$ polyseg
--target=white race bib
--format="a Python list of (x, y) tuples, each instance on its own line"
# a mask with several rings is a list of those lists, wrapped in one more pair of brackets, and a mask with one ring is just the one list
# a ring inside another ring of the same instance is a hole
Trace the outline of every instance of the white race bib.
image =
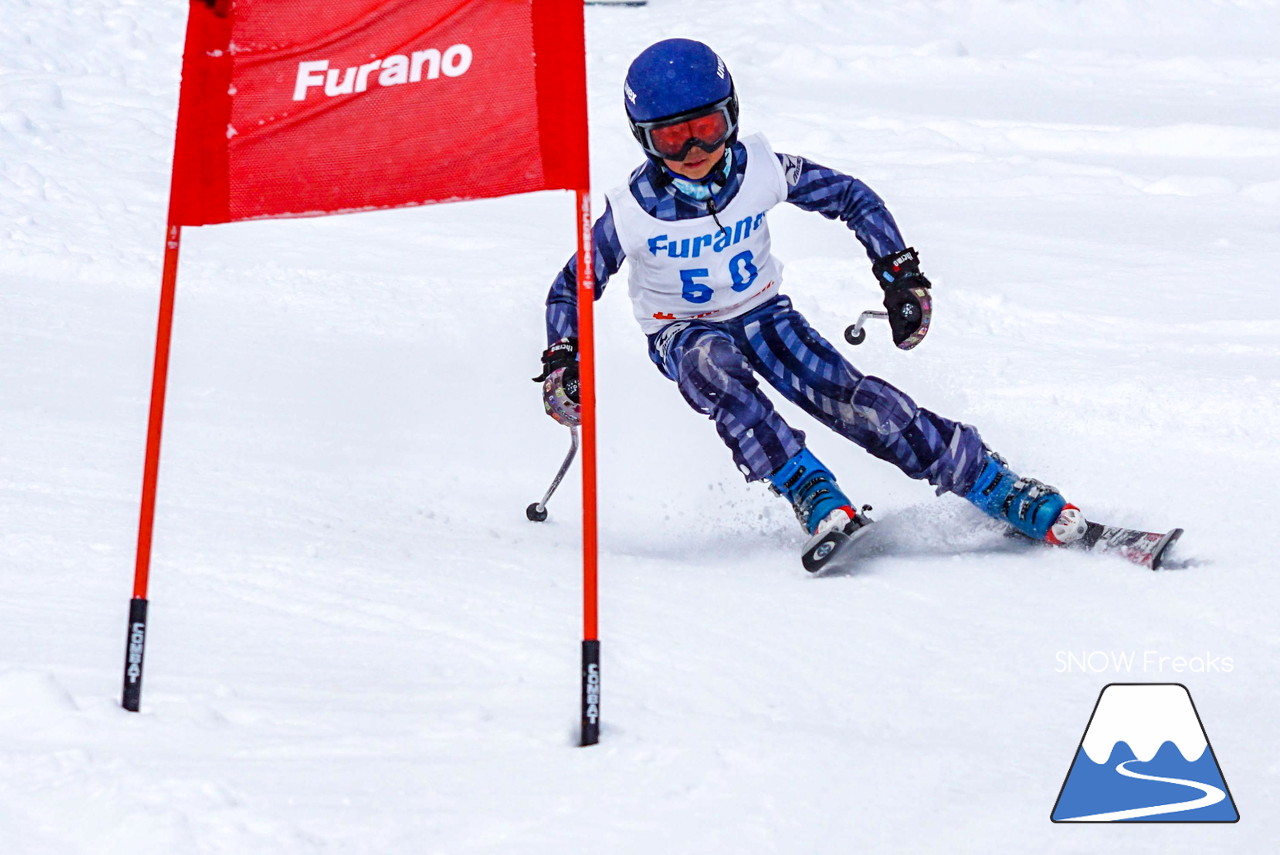
[(747, 152), (747, 169), (736, 195), (724, 210), (717, 212), (720, 228), (710, 215), (675, 221), (659, 220), (643, 210), (626, 185), (608, 192), (619, 240), (629, 265), (629, 289), (636, 317), (646, 335), (656, 332), (671, 321), (701, 319), (713, 320), (737, 317), (778, 293), (782, 266), (771, 254), (766, 212), (787, 197), (787, 183), (781, 166), (764, 136), (757, 134), (741, 140)]

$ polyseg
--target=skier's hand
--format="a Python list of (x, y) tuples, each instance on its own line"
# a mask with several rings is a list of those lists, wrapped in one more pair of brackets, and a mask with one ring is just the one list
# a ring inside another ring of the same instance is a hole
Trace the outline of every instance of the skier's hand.
[(542, 355), (543, 372), (533, 381), (543, 383), (543, 394), (544, 408), (548, 415), (559, 423), (569, 427), (579, 426), (581, 419), (581, 411), (579, 393), (579, 374), (577, 362), (577, 338), (565, 338), (553, 343)]
[(885, 292), (883, 302), (887, 311), (893, 339), (896, 346), (904, 350), (912, 349), (922, 341), (929, 329), (931, 314), (930, 282), (919, 270), (918, 255), (912, 247), (876, 260), (872, 269)]

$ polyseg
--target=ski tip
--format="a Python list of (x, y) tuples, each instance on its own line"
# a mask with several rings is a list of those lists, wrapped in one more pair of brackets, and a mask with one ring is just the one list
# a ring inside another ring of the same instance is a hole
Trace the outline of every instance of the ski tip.
[(1161, 569), (1165, 556), (1178, 540), (1184, 531), (1182, 528), (1175, 528), (1166, 533), (1157, 544), (1152, 554), (1151, 566), (1151, 570), (1154, 571)]

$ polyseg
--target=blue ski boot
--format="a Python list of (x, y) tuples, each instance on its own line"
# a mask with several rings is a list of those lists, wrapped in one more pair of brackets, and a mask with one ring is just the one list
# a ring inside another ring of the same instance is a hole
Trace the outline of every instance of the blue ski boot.
[(1080, 510), (1067, 502), (1056, 489), (1031, 479), (1023, 479), (1008, 468), (1005, 459), (987, 449), (982, 468), (973, 486), (963, 497), (988, 515), (1007, 523), (1019, 532), (1033, 539), (1056, 545), (1064, 545), (1077, 540), (1085, 534), (1086, 522)]
[(840, 490), (833, 476), (809, 450), (802, 449), (769, 478), (773, 491), (791, 501), (798, 521), (810, 535), (836, 528), (842, 528), (857, 519), (858, 515), (847, 496)]

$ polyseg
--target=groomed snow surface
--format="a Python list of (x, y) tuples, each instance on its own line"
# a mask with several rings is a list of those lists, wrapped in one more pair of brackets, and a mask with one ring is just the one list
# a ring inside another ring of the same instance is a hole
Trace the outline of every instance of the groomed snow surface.
[[(974, 424), (1021, 471), (1055, 484), (1096, 519), (1149, 528), (1186, 527), (1179, 570), (1157, 573), (1089, 555), (1013, 548), (961, 502), (908, 479), (785, 406), (856, 501), (874, 504), (900, 546), (852, 574), (812, 580), (799, 567), (800, 533), (783, 502), (739, 477), (713, 430), (649, 364), (622, 282), (614, 282), (599, 308), (603, 740), (577, 749), (580, 539), (576, 466), (542, 526), (524, 520), (568, 448), (568, 433), (542, 415), (536, 374), (546, 287), (574, 248), (572, 197), (562, 193), (331, 218), (186, 230), (160, 487), (143, 713), (127, 714), (117, 705), (136, 527), (185, 4), (113, 0), (9, 0), (0, 32), (0, 838), (3, 853), (397, 853), (1266, 852), (1280, 839), (1276, 527), (1280, 241), (1280, 7), (1270, 0), (936, 0), (652, 0), (646, 8), (587, 10), (595, 205), (641, 158), (622, 121), (620, 82), (630, 58), (660, 37), (704, 37), (727, 59), (743, 96), (743, 129), (868, 181), (887, 201), (935, 284), (934, 329), (914, 353), (894, 350), (882, 325), (849, 358), (938, 411)], [(1114, 681), (1185, 682), (1244, 819), (1235, 825), (1052, 826), (1048, 817), (1101, 686)], [(770, 220), (793, 300), (831, 339), (879, 297), (860, 246), (840, 225), (783, 205)], [(1064, 670), (1065, 652), (1139, 653), (1132, 669)], [(1199, 657), (1199, 672), (1177, 671), (1172, 657)], [(484, 139), (460, 156), (483, 169)], [(1143, 670), (1144, 650), (1170, 660)]]

